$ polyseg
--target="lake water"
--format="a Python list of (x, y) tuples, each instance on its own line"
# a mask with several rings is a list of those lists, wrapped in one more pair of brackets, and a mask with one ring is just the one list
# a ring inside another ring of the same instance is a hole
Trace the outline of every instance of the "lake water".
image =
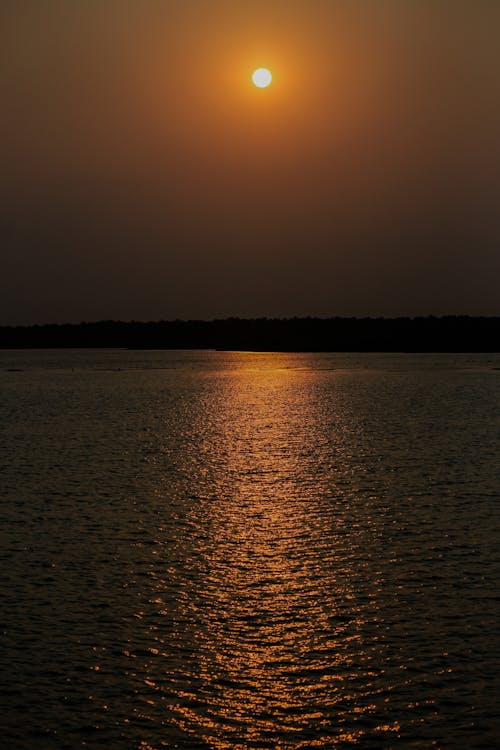
[(114, 750), (297, 748), (492, 748), (500, 746), (499, 631), (500, 355), (253, 354), (249, 353), (86, 351), (0, 351), (0, 437), (2, 747), (14, 750), (105, 747)]

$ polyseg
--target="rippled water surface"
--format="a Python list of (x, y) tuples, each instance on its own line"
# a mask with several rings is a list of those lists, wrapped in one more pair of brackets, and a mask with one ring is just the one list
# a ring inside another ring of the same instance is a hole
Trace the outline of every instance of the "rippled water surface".
[(2, 746), (9, 750), (105, 747), (114, 750), (297, 748), (499, 748), (499, 566), (498, 499), (500, 487), (500, 355), (310, 355), (197, 352), (41, 351), (0, 353), (0, 439)]

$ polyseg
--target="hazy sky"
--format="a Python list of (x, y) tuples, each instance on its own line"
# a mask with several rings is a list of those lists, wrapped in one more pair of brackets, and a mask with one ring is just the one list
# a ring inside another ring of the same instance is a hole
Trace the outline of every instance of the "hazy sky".
[[(104, 319), (212, 318), (229, 316), (479, 314), (500, 314), (500, 2), (487, 0), (139, 0), (2, 0), (0, 7), (0, 242), (0, 323), (57, 322)], [(262, 92), (251, 85), (251, 72), (262, 65), (272, 69), (274, 85)]]

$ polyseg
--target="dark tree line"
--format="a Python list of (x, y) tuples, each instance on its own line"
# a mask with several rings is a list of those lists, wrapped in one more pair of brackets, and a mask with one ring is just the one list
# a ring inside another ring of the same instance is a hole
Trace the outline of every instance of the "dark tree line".
[(273, 351), (369, 351), (420, 352), (500, 352), (500, 317), (429, 316), (425, 317), (373, 318), (332, 318), (248, 319), (232, 318), (208, 321), (203, 320), (142, 322), (103, 321), (74, 324), (56, 324), (0, 327), (0, 348), (60, 348), (100, 347), (123, 348), (207, 349)]

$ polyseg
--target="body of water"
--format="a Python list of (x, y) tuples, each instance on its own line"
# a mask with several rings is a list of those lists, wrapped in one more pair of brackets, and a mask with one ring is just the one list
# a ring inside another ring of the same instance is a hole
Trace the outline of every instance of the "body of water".
[(0, 351), (0, 522), (2, 747), (13, 750), (107, 747), (112, 750), (208, 749), (219, 750), (334, 748), (499, 748), (499, 622), (500, 355), (265, 354), (205, 352)]

